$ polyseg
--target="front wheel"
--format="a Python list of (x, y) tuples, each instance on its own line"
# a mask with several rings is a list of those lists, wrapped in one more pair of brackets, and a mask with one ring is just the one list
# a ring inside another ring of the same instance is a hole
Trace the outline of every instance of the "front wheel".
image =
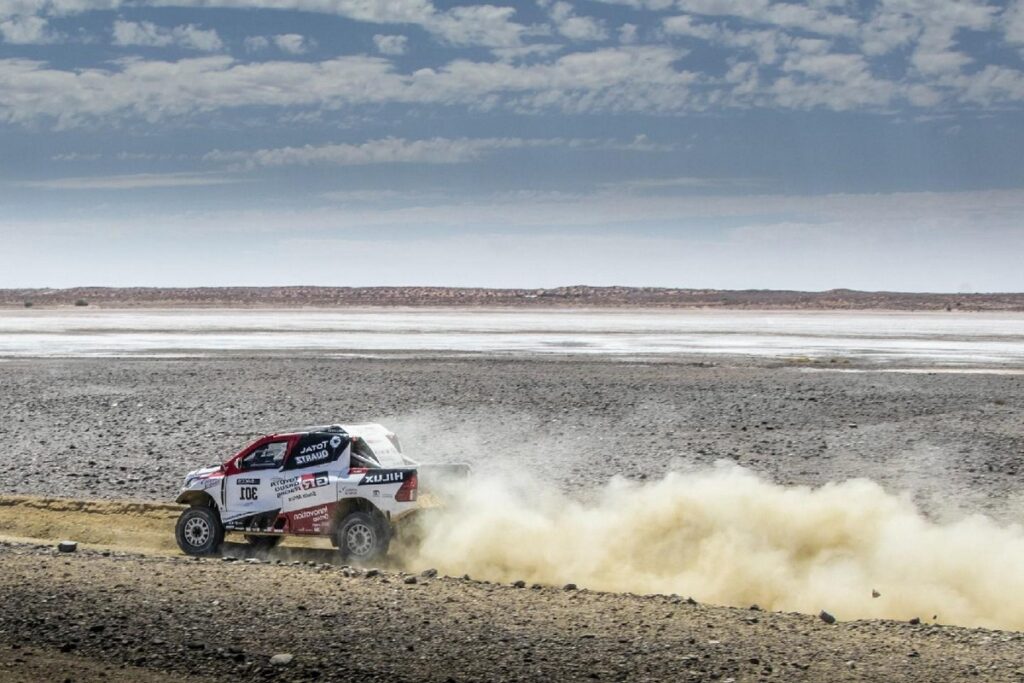
[(178, 546), (186, 554), (195, 556), (208, 555), (218, 552), (224, 540), (224, 531), (217, 513), (212, 507), (190, 507), (182, 513), (177, 521), (175, 535)]
[(336, 531), (337, 546), (343, 560), (365, 563), (380, 558), (387, 553), (390, 537), (386, 523), (382, 520), (363, 512), (353, 512), (343, 519)]

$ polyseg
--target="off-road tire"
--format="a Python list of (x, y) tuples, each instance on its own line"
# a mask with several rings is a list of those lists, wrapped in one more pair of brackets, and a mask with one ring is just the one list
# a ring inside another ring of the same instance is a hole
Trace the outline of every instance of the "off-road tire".
[(335, 538), (339, 552), (343, 560), (360, 563), (366, 563), (383, 557), (387, 552), (390, 541), (390, 531), (386, 522), (379, 517), (363, 512), (353, 512), (341, 520), (336, 530)]
[(276, 547), (282, 541), (282, 536), (277, 535), (273, 536), (265, 535), (245, 535), (244, 537), (249, 544), (254, 548), (258, 550), (268, 551)]
[(189, 508), (182, 513), (177, 522), (175, 532), (176, 540), (179, 547), (184, 553), (195, 556), (210, 555), (219, 552), (224, 540), (224, 530), (217, 512), (214, 508), (203, 506), (195, 506)]

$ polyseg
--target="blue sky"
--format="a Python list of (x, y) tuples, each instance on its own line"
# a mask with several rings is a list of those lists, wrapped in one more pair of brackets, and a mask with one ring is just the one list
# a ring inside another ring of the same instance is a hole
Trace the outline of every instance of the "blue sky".
[(1024, 3), (941, 0), (771, 2), (767, 0), (552, 0), (490, 4), (420, 0), (0, 0), (0, 247), (6, 256), (0, 286), (293, 284), (543, 286), (579, 283), (738, 288), (1024, 291)]

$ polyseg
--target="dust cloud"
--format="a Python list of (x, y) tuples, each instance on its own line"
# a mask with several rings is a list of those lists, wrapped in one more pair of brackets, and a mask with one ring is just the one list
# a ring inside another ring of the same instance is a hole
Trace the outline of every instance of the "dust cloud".
[(568, 496), (540, 482), (475, 476), (445, 492), (446, 506), (423, 515), (417, 543), (401, 550), (402, 562), (410, 569), (433, 567), (444, 573), (496, 581), (522, 580), (552, 585), (571, 583), (594, 590), (689, 595), (700, 601), (746, 607), (755, 603), (769, 610), (812, 612), (825, 609), (842, 619), (920, 617), (922, 621), (1012, 629), (1024, 629), (1024, 530), (1018, 525), (1002, 526), (981, 515), (946, 524), (928, 520), (907, 497), (890, 494), (871, 481), (858, 479), (816, 487), (775, 485), (738, 466), (724, 464), (700, 473), (670, 473), (659, 481), (638, 483), (617, 479), (584, 498)]

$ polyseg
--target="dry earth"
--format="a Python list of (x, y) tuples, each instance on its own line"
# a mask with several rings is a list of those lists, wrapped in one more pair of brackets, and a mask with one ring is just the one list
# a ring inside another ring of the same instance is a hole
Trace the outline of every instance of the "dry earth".
[[(259, 432), (337, 418), (381, 420), (396, 427), (411, 452), (435, 461), (471, 460), (479, 468), (527, 469), (569, 491), (582, 493), (616, 474), (638, 479), (658, 477), (671, 467), (703, 466), (721, 458), (735, 460), (782, 483), (818, 483), (850, 476), (871, 476), (893, 490), (912, 488), (930, 515), (980, 509), (1016, 521), (1024, 440), (1024, 376), (992, 375), (809, 372), (787, 364), (627, 363), (572, 359), (334, 359), (229, 356), (202, 360), (13, 360), (0, 363), (0, 494), (169, 502), (186, 470), (222, 459)], [(1022, 634), (930, 625), (880, 621), (826, 624), (814, 616), (692, 605), (682, 596), (639, 596), (490, 584), (469, 580), (382, 573), (376, 576), (327, 564), (331, 552), (297, 548), (263, 562), (192, 561), (175, 555), (165, 530), (175, 510), (124, 503), (43, 502), (4, 496), (0, 501), (0, 619), (0, 680), (224, 680), (234, 678), (304, 680), (815, 680), (1024, 680)], [(75, 554), (57, 554), (52, 543), (69, 532), (85, 545)], [(67, 523), (99, 510), (106, 523)], [(288, 665), (269, 664), (277, 652), (295, 655)], [(47, 539), (41, 546), (11, 536)]]
[[(515, 587), (463, 579), (370, 572), (309, 562), (282, 565), (260, 561), (193, 560), (80, 550), (69, 555), (41, 546), (0, 543), (0, 653), (0, 680), (149, 681), (185, 680), (550, 681), (856, 681), (1022, 680), (1024, 641), (1022, 634), (879, 621), (826, 624), (817, 617), (690, 604), (684, 597), (609, 594), (552, 587)], [(272, 664), (272, 656), (292, 655), (288, 664)]]

